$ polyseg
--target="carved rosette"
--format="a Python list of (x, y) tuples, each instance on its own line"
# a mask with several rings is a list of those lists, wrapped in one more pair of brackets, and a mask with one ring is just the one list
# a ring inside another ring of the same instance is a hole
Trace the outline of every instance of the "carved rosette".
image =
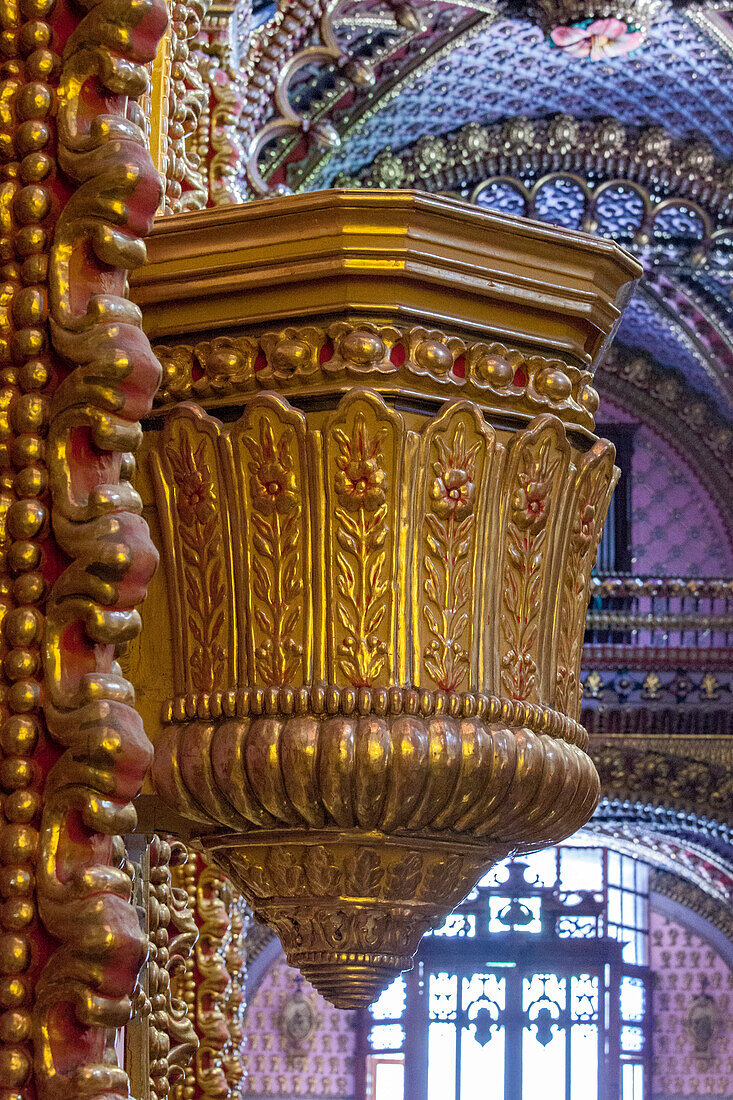
[[(173, 275), (189, 270), (189, 240), (167, 241), (141, 284), (165, 373), (156, 418), (147, 435), (144, 494), (163, 559), (164, 580), (156, 581), (150, 623), (161, 644), (141, 654), (140, 669), (153, 660), (160, 671), (141, 684), (141, 698), (163, 703), (151, 779), (158, 800), (177, 810), (212, 861), (242, 890), (256, 916), (278, 932), (287, 954), (321, 993), (339, 1007), (367, 1006), (394, 975), (407, 968), (425, 930), (436, 927), (499, 858), (564, 839), (589, 819), (600, 793), (579, 715), (579, 654), (593, 562), (615, 479), (613, 446), (593, 436), (593, 363), (616, 319), (636, 267), (587, 236), (546, 240), (547, 228), (482, 218), (466, 207), (420, 196), (335, 193), (274, 201), (230, 216), (247, 223), (248, 247), (229, 258), (202, 218), (189, 222), (212, 266), (212, 280), (191, 270), (179, 294), (194, 294), (214, 319), (209, 330), (190, 314), (192, 338), (181, 343), (170, 302)], [(437, 328), (437, 313), (448, 302), (459, 320)], [(396, 239), (407, 261), (395, 264)], [(385, 291), (386, 270), (398, 281)]]

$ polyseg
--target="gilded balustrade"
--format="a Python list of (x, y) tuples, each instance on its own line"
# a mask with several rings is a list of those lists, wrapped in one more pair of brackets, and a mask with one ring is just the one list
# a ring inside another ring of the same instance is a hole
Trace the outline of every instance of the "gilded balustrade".
[(580, 658), (591, 567), (616, 475), (613, 446), (594, 437), (594, 369), (640, 271), (614, 243), (482, 212), (455, 201), (405, 192), (332, 191), (165, 219), (152, 235), (149, 263), (132, 287), (165, 375), (144, 439), (137, 483), (162, 564), (145, 607), (142, 639), (128, 659), (140, 706), (156, 748), (151, 792), (140, 808), (152, 826), (168, 804), (179, 826), (242, 890), (257, 917), (275, 928), (291, 961), (336, 1005), (367, 1005), (394, 974), (408, 967), (421, 936), (459, 902), (486, 869), (509, 852), (560, 841), (589, 819), (600, 793), (580, 723)]

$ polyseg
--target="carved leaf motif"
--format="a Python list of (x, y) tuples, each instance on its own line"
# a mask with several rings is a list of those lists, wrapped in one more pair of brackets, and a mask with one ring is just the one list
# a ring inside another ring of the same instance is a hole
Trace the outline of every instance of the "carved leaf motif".
[(427, 871), (423, 886), (426, 896), (432, 899), (439, 900), (450, 896), (454, 890), (456, 883), (461, 881), (462, 865), (462, 860), (460, 856), (448, 856), (440, 863), (435, 865)]
[(271, 685), (285, 685), (296, 677), (303, 648), (295, 633), (302, 612), (301, 599), (303, 590), (300, 546), (302, 509), (298, 476), (297, 441), (293, 427), (281, 423), (279, 411), (259, 409), (259, 432), (243, 434), (241, 438), (250, 455), (248, 470), (249, 507), (248, 513), (252, 526), (250, 549), (254, 623), (260, 636), (255, 638), (255, 661), (257, 674), (264, 683)]
[(191, 677), (194, 687), (203, 692), (211, 692), (222, 686), (225, 669), (226, 655), (223, 643), (225, 592), (221, 568), (223, 549), (216, 508), (217, 500), (215, 485), (206, 456), (206, 439), (200, 439), (195, 446), (188, 434), (183, 434), (178, 444), (169, 443), (165, 450), (175, 484), (175, 517), (183, 564), (187, 626), (196, 644), (190, 656)]
[(418, 854), (413, 852), (390, 869), (387, 888), (388, 895), (398, 898), (407, 898), (416, 896), (423, 872), (423, 858)]
[(449, 444), (444, 435), (436, 434), (431, 447), (433, 477), (428, 488), (428, 510), (425, 515), (423, 529), (424, 551), (422, 564), (424, 601), (422, 611), (431, 639), (423, 650), (423, 666), (435, 683), (443, 690), (454, 691), (463, 684), (468, 674), (470, 641), (469, 631), (471, 595), (470, 574), (470, 556), (475, 538), (476, 459), (481, 446), (480, 441), (467, 447), (465, 423), (461, 419), (454, 428)]
[(339, 896), (340, 872), (334, 861), (333, 857), (323, 845), (315, 845), (308, 849), (306, 860), (306, 866), (309, 884), (314, 893), (326, 896)]
[(341, 597), (336, 606), (338, 618), (346, 633), (337, 650), (339, 666), (349, 681), (356, 686), (370, 686), (385, 668), (387, 661), (386, 645), (380, 643), (377, 633), (387, 613), (386, 553), (384, 549), (388, 535), (386, 494), (388, 487), (382, 448), (386, 428), (370, 432), (363, 412), (355, 415), (353, 434), (349, 435), (341, 428), (334, 429), (334, 437), (338, 443), (334, 489), (339, 503), (334, 511), (335, 535), (339, 548), (335, 556), (337, 589)]
[(369, 848), (359, 848), (354, 854), (344, 865), (345, 885), (345, 892), (357, 896), (369, 896), (375, 894), (379, 889), (384, 872), (378, 852)]
[(587, 610), (590, 576), (601, 535), (610, 488), (613, 483), (613, 448), (603, 440), (598, 442), (587, 456), (579, 477), (571, 532), (563, 580), (556, 680), (556, 706), (565, 713), (575, 717), (579, 700), (579, 674), (582, 639), (582, 622)]
[(555, 479), (563, 457), (552, 431), (544, 431), (538, 435), (529, 435), (520, 445), (514, 483), (511, 487), (507, 524), (501, 619), (501, 631), (505, 646), (501, 668), (502, 689), (510, 698), (537, 701), (538, 693), (536, 653), (541, 605), (541, 585), (543, 564), (546, 552), (547, 528), (555, 495)]

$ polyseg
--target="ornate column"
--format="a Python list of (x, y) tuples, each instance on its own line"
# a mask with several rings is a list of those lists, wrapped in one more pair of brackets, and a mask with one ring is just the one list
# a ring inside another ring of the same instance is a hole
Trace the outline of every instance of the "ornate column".
[(207, 863), (199, 854), (191, 852), (186, 864), (174, 869), (173, 880), (177, 888), (185, 890), (198, 930), (198, 939), (195, 949), (187, 959), (185, 969), (173, 978), (172, 994), (186, 1004), (187, 1018), (198, 1039), (198, 1049), (193, 1060), (186, 1064), (185, 1075), (172, 1091), (173, 1100), (201, 1100), (239, 1094), (244, 1071), (242, 1059), (244, 1042), (242, 1028), (246, 974), (246, 935), (251, 923), (251, 915), (244, 901), (217, 867)]
[(118, 647), (135, 635), (140, 623), (135, 609), (157, 560), (131, 482), (141, 416), (148, 414), (161, 372), (141, 328), (140, 311), (126, 299), (127, 272), (145, 259), (142, 237), (150, 229), (161, 189), (146, 148), (145, 121), (138, 101), (168, 15), (164, 0), (24, 0), (19, 4), (3, 2), (0, 53), (2, 72), (0, 223), (2, 275), (0, 350), (0, 516), (2, 655), (0, 717), (0, 1095), (3, 1099), (128, 1096), (128, 1079), (113, 1050), (117, 1033), (130, 1017), (132, 996), (147, 947), (132, 900), (132, 881), (121, 835), (135, 828), (133, 803), (153, 753), (133, 704), (133, 690), (114, 660)]
[(394, 974), (408, 967), (422, 933), (440, 922), (489, 866), (508, 853), (562, 840), (590, 818), (600, 791), (579, 717), (579, 663), (590, 572), (615, 477), (612, 446), (594, 436), (594, 367), (640, 272), (637, 263), (611, 242), (485, 213), (453, 201), (407, 192), (333, 191), (166, 219), (153, 234), (149, 262), (133, 290), (164, 371), (155, 417), (148, 422), (138, 483), (163, 563), (144, 611), (147, 626), (131, 670), (155, 748), (151, 820), (165, 801), (188, 832), (243, 891), (257, 916), (278, 931), (289, 959), (336, 1005), (367, 1005)]

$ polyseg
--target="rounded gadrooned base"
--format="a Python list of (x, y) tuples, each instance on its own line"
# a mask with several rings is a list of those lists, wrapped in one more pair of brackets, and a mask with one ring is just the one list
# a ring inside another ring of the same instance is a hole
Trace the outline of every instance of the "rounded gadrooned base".
[(413, 960), (409, 957), (402, 959), (394, 966), (381, 966), (376, 963), (368, 962), (360, 965), (346, 960), (342, 961), (304, 962), (296, 957), (290, 957), (290, 962), (298, 967), (303, 975), (325, 999), (339, 1009), (358, 1009), (373, 1003), (394, 978), (404, 971), (412, 968)]
[(156, 769), (156, 785), (165, 798), (184, 790), (200, 820), (218, 821), (220, 829), (199, 835), (202, 846), (247, 898), (256, 917), (277, 932), (287, 957), (337, 1007), (367, 1007), (390, 980), (409, 966), (424, 933), (442, 923), (488, 869), (508, 854), (558, 842), (589, 820), (599, 796), (599, 781), (591, 760), (578, 746), (532, 729), (440, 715), (425, 717), (410, 715), (375, 717), (279, 717), (192, 724), (169, 730), (165, 757)]

